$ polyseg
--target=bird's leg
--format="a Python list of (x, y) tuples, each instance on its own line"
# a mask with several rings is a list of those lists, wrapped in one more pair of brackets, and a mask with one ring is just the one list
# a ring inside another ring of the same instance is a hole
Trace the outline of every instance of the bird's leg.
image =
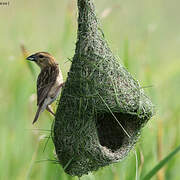
[(54, 117), (55, 115), (55, 114), (52, 110), (52, 109), (50, 105), (49, 104), (46, 108), (46, 110), (52, 114)]
[(65, 85), (65, 82), (64, 82), (60, 84), (58, 88), (59, 89)]

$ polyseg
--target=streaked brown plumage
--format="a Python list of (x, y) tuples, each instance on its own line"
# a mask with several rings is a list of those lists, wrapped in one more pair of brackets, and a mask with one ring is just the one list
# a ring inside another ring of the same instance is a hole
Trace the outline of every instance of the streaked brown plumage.
[(51, 111), (50, 105), (57, 97), (60, 91), (60, 90), (64, 83), (63, 84), (63, 79), (61, 71), (59, 68), (58, 64), (53, 56), (46, 52), (39, 52), (27, 57), (27, 60), (34, 61), (41, 69), (41, 71), (38, 77), (37, 82), (37, 101), (38, 109), (36, 113), (35, 117), (33, 121), (33, 124), (37, 121), (40, 114), (42, 112), (46, 109), (52, 114), (55, 115), (52, 110)]

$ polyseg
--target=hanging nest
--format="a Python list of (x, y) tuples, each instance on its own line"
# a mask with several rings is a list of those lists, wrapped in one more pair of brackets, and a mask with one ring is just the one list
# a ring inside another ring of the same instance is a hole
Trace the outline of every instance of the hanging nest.
[(94, 5), (92, 0), (78, 0), (78, 8), (79, 12), (78, 23), (78, 34), (75, 53), (72, 63), (58, 107), (55, 120), (53, 139), (55, 146), (57, 156), (60, 163), (64, 167), (65, 172), (73, 176), (82, 176), (82, 175), (123, 159), (133, 147), (139, 136), (141, 129), (151, 117), (153, 113), (153, 106), (151, 102), (144, 93), (138, 82), (130, 74), (116, 59), (112, 53), (99, 27), (95, 12)]

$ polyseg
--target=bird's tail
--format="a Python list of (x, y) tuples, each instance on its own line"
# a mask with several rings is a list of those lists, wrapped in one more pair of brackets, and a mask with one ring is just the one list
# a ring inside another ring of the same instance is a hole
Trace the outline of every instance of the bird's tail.
[(41, 107), (39, 106), (34, 119), (32, 123), (33, 124), (37, 121), (41, 111)]

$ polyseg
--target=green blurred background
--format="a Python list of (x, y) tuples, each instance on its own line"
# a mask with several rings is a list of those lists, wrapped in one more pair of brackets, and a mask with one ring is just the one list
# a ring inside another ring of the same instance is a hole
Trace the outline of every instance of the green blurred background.
[[(26, 179), (33, 180), (54, 180), (79, 179), (77, 178), (72, 178), (64, 173), (60, 165), (53, 161), (54, 157), (54, 148), (51, 138), (46, 145), (53, 119), (46, 111), (42, 114), (38, 122), (32, 126), (32, 121), (34, 117), (36, 109), (36, 90), (35, 79), (39, 72), (38, 67), (33, 64), (36, 76), (33, 77), (29, 67), (21, 52), (20, 45), (24, 44), (30, 54), (39, 51), (47, 51), (53, 54), (60, 64), (65, 79), (70, 66), (69, 58), (73, 57), (75, 47), (77, 26), (77, 9), (75, 0), (56, 0), (50, 1), (38, 0), (10, 0), (9, 6), (0, 6), (0, 115), (0, 179), (5, 180), (22, 180)], [(142, 135), (136, 146), (137, 160), (133, 150), (124, 161), (118, 163), (104, 168), (81, 179), (86, 180), (130, 180), (135, 179), (137, 171), (140, 179), (180, 143), (180, 94), (180, 25), (179, 21), (180, 13), (179, 9), (180, 5), (180, 1), (176, 0), (153, 0), (149, 1), (137, 0), (101, 0), (95, 2), (98, 16), (100, 19), (102, 28), (111, 48), (121, 63), (125, 65), (134, 77), (138, 79), (142, 86), (153, 86), (145, 89), (146, 93), (150, 96), (153, 102), (156, 106), (156, 114), (148, 123), (142, 131)], [(180, 166), (180, 155), (178, 154), (152, 179), (163, 180), (179, 180), (180, 174), (179, 170)]]

